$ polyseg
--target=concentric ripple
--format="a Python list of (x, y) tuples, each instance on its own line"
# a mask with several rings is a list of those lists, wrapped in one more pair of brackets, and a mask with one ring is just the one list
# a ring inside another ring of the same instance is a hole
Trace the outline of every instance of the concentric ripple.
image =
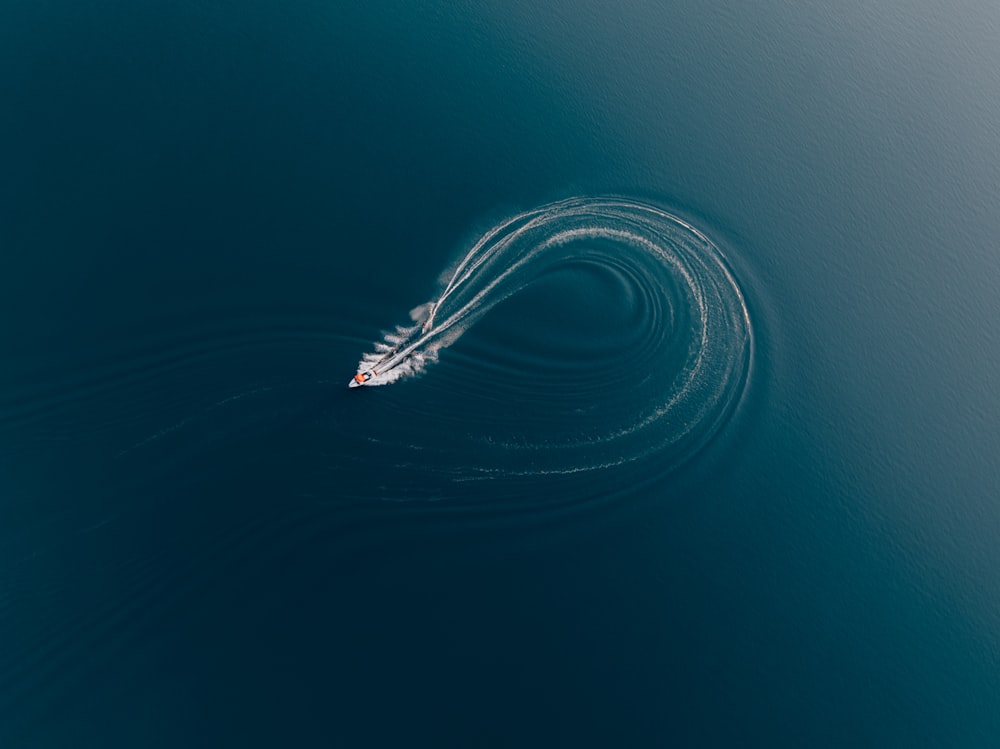
[(754, 342), (745, 298), (718, 246), (690, 224), (656, 207), (626, 199), (577, 197), (545, 205), (504, 220), (485, 233), (443, 277), (438, 295), (412, 312), (413, 322), (388, 334), (359, 362), (358, 372), (379, 371), (369, 384), (390, 384), (420, 373), (492, 309), (538, 283), (548, 283), (567, 303), (553, 306), (561, 320), (538, 319), (521, 328), (526, 350), (496, 340), (492, 346), (462, 346), (426, 379), (418, 398), (394, 393), (372, 441), (410, 450), (414, 460), (408, 466), (448, 474), (455, 480), (577, 474), (648, 461), (658, 473), (672, 469), (691, 457), (725, 424), (747, 383)]

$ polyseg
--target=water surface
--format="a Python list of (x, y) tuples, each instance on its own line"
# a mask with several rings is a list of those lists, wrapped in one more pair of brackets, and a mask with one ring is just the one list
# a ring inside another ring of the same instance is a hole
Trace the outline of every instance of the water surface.
[[(1000, 528), (998, 455), (1000, 125), (996, 10), (992, 5), (730, 4), (475, 3), (366, 5), (246, 3), (9, 3), (0, 16), (3, 175), (0, 186), (0, 744), (20, 747), (213, 745), (452, 746), (989, 746), (1000, 732)], [(599, 237), (565, 245), (560, 262), (520, 281), (419, 374), (380, 388), (345, 388), (361, 356), (440, 290), (441, 275), (507, 219), (576, 196), (608, 196), (664, 211), (705, 237), (738, 287), (754, 345), (709, 423), (679, 412), (623, 451), (613, 436), (649, 403), (667, 403), (675, 382), (645, 376), (650, 363), (689, 373), (693, 324), (727, 309), (717, 298), (701, 318), (682, 274), (662, 273), (631, 246)], [(674, 453), (660, 438), (690, 422), (711, 426)]]

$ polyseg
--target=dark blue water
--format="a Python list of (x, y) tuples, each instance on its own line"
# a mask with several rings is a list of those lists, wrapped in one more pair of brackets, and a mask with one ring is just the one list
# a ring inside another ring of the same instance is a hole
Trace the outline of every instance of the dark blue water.
[[(6, 3), (0, 18), (0, 608), (0, 743), (4, 746), (995, 746), (1000, 735), (1000, 259), (999, 13), (993, 5), (762, 3), (595, 3), (289, 4), (257, 3)], [(466, 280), (417, 352), (436, 354), (387, 387), (346, 388), (360, 361), (420, 305), (440, 298), (454, 269), (494, 227), (568, 198), (586, 215), (549, 221)]]

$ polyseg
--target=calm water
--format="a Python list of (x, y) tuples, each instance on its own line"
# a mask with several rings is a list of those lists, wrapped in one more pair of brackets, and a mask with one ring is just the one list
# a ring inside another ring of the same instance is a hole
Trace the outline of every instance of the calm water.
[[(0, 320), (0, 746), (995, 746), (1000, 738), (1000, 165), (1000, 14), (993, 3), (931, 4), (711, 3), (453, 3), (46, 3), (13, 1), (0, 10)], [(455, 326), (420, 348), (422, 372), (384, 387), (347, 390), (358, 363), (421, 304), (440, 298), (452, 273), (493, 227), (565, 199), (579, 199), (524, 239), (501, 247), (441, 306)]]

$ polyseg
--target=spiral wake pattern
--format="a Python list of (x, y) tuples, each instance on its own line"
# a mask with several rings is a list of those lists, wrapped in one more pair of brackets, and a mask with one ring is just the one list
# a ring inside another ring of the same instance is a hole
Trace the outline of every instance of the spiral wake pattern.
[[(601, 325), (551, 324), (541, 319), (529, 327), (553, 328), (548, 345), (519, 353), (515, 345), (494, 356), (487, 346), (452, 358), (429, 378), (419, 403), (394, 398), (392, 408), (405, 416), (398, 427), (384, 427), (374, 440), (419, 449), (422, 468), (449, 472), (456, 480), (579, 473), (651, 460), (661, 469), (675, 467), (700, 449), (725, 422), (747, 383), (754, 342), (745, 298), (718, 246), (690, 224), (656, 207), (626, 199), (577, 197), (545, 205), (504, 220), (485, 233), (442, 277), (438, 296), (411, 312), (414, 321), (387, 334), (359, 363), (358, 372), (377, 371), (368, 384), (389, 384), (418, 374), (492, 309), (543, 279), (560, 273), (573, 284), (599, 289), (581, 305), (600, 308)], [(447, 447), (419, 438), (415, 423), (448, 421)], [(589, 320), (589, 315), (567, 290), (567, 306)], [(494, 407), (477, 408), (477, 400)]]
[[(589, 276), (601, 291), (582, 303), (608, 309), (617, 330), (560, 329), (549, 342), (530, 353), (507, 352), (502, 363), (489, 353), (468, 355), (441, 369), (440, 385), (426, 392), (425, 406), (396, 407), (420, 420), (451, 419), (449, 449), (427, 446), (407, 429), (386, 428), (378, 441), (398, 442), (390, 434), (420, 448), (426, 463), (434, 452), (447, 465), (446, 454), (461, 459), (449, 468), (461, 479), (510, 475), (568, 474), (626, 464), (652, 457), (665, 469), (677, 465), (699, 449), (723, 424), (747, 382), (753, 343), (749, 312), (743, 295), (719, 248), (696, 228), (659, 208), (623, 198), (575, 198), (545, 205), (504, 220), (485, 233), (442, 277), (439, 295), (412, 312), (413, 322), (386, 335), (359, 363), (358, 372), (378, 371), (369, 384), (388, 384), (417, 374), (494, 307), (559, 271), (574, 285)], [(501, 404), (502, 408), (475, 408), (477, 396)], [(566, 288), (568, 309), (584, 312)], [(457, 441), (479, 447), (454, 448)]]

